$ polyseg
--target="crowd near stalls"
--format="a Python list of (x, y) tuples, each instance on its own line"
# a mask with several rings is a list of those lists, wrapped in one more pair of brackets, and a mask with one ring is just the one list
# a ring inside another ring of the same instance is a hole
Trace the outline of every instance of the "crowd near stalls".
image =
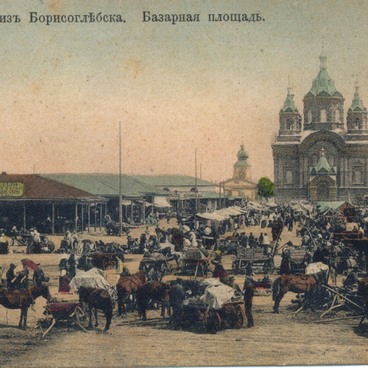
[[(364, 298), (360, 298), (358, 284), (365, 278), (367, 268), (368, 230), (367, 211), (363, 208), (356, 208), (347, 203), (336, 204), (297, 202), (280, 205), (273, 204), (265, 205), (250, 202), (243, 206), (235, 206), (211, 212), (187, 216), (176, 212), (176, 227), (162, 226), (174, 224), (173, 220), (156, 222), (156, 226), (144, 226), (122, 238), (122, 244), (97, 240), (82, 239), (78, 234), (67, 231), (56, 251), (59, 257), (59, 294), (78, 292), (80, 304), (90, 316), (93, 308), (103, 310), (106, 318), (105, 331), (111, 327), (112, 309), (115, 304), (121, 317), (133, 311), (138, 313), (139, 318), (146, 319), (150, 316), (150, 309), (160, 305), (162, 318), (168, 313), (168, 327), (178, 329), (192, 329), (202, 332), (216, 332), (223, 328), (253, 327), (257, 320), (252, 311), (252, 302), (254, 295), (260, 295), (262, 290), (275, 301), (273, 312), (281, 312), (283, 295), (289, 291), (300, 293), (304, 296), (298, 299), (298, 311), (311, 306), (315, 309), (329, 307), (328, 312), (335, 309), (338, 296), (357, 313), (365, 315)], [(41, 296), (41, 288), (48, 280), (40, 265), (25, 257), (21, 265), (10, 264), (4, 272), (3, 293), (7, 296), (22, 290), (28, 290), (32, 285)], [(33, 252), (43, 246), (41, 235), (34, 228), (27, 248)], [(70, 304), (54, 300), (51, 309), (58, 316), (68, 314), (59, 312), (71, 308)], [(131, 272), (127, 259), (130, 254), (140, 258), (138, 272)], [(108, 282), (105, 276), (105, 270), (114, 269), (118, 279), (115, 285)], [(0, 249), (4, 249), (3, 242), (8, 242), (7, 247), (12, 248), (11, 240), (1, 233)], [(73, 304), (73, 316), (77, 306)]]

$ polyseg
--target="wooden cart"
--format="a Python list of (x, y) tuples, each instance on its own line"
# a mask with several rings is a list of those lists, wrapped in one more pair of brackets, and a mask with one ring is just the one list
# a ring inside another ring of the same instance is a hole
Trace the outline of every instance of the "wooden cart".
[(84, 332), (88, 332), (84, 327), (88, 321), (87, 316), (79, 302), (56, 302), (46, 304), (44, 313), (46, 317), (38, 321), (38, 326), (42, 332), (42, 337), (46, 336), (56, 324), (65, 324), (69, 327), (75, 325), (82, 329)]

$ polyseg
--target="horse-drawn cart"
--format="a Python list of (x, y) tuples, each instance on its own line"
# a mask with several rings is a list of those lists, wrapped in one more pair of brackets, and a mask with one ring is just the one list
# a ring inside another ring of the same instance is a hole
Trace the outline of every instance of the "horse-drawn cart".
[(193, 297), (184, 299), (179, 307), (173, 309), (173, 317), (172, 319), (174, 327), (193, 329), (198, 332), (207, 333), (215, 333), (221, 329), (230, 328), (241, 328), (245, 321), (245, 311), (242, 296), (238, 294), (236, 290), (216, 279), (208, 279), (200, 281), (189, 281), (188, 285), (183, 284), (186, 291), (190, 290)]
[(254, 273), (259, 274), (272, 274), (274, 270), (274, 262), (272, 254), (265, 253), (264, 248), (260, 247), (250, 248), (238, 247), (237, 254), (235, 258), (232, 263), (232, 269), (234, 273), (239, 274), (245, 274), (247, 268), (251, 266)]
[(43, 318), (38, 321), (38, 325), (42, 332), (42, 337), (46, 336), (56, 324), (65, 324), (69, 327), (76, 325), (84, 331), (86, 332), (88, 331), (84, 327), (87, 321), (87, 317), (79, 302), (69, 301), (65, 302), (55, 302), (47, 304), (44, 312), (45, 318)]
[(210, 258), (205, 255), (199, 248), (189, 248), (185, 254), (184, 258), (181, 260), (182, 270), (184, 274), (188, 275), (192, 275), (201, 277), (203, 276), (207, 276), (208, 272), (210, 268)]
[(170, 274), (174, 272), (177, 268), (177, 262), (174, 256), (165, 256), (164, 254), (157, 252), (153, 253), (145, 254), (140, 262), (139, 266), (139, 270), (142, 270), (147, 276), (151, 269), (154, 269), (160, 271), (162, 275), (166, 274)]

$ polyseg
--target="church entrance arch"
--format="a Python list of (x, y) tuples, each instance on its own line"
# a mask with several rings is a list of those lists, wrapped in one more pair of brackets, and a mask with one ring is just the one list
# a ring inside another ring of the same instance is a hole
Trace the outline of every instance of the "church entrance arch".
[(328, 201), (329, 199), (329, 183), (326, 181), (322, 181), (317, 184), (317, 200), (320, 201)]
[(309, 200), (314, 201), (335, 201), (337, 198), (337, 189), (336, 182), (331, 176), (327, 175), (317, 175), (310, 181), (309, 186)]

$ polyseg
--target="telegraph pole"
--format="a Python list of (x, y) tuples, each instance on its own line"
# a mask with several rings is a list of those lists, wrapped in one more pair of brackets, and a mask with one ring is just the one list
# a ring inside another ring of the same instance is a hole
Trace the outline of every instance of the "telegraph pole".
[(197, 147), (195, 150), (195, 212), (197, 212), (198, 208), (198, 198), (197, 191), (198, 193), (197, 182)]
[(121, 127), (121, 120), (119, 123), (119, 235), (121, 238), (122, 234), (122, 156)]

